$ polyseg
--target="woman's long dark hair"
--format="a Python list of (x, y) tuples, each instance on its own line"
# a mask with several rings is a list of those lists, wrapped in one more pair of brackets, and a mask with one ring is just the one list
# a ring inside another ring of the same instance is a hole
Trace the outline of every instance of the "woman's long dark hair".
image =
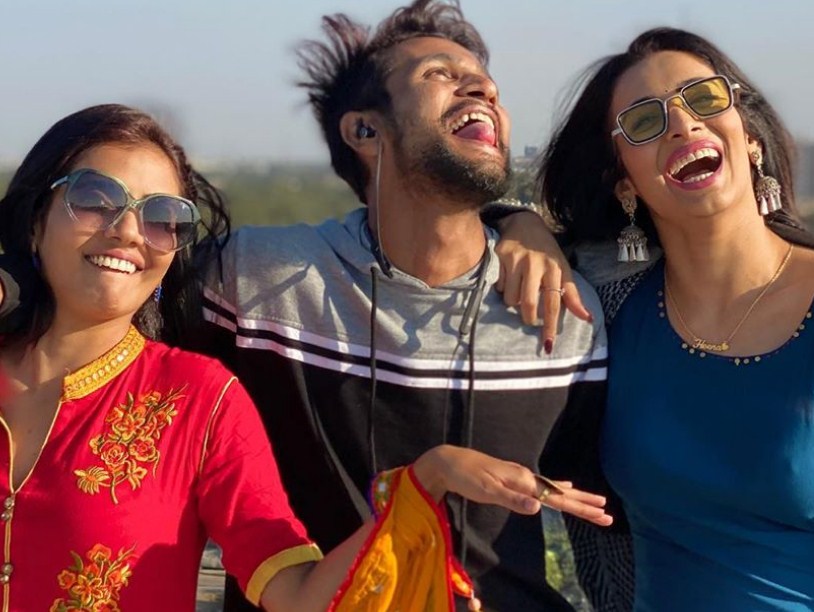
[(70, 171), (75, 159), (88, 149), (105, 144), (140, 145), (151, 144), (163, 151), (173, 163), (183, 189), (183, 196), (197, 203), (203, 218), (198, 238), (205, 241), (206, 248), (190, 247), (176, 253), (172, 263), (162, 282), (163, 294), (158, 306), (150, 298), (136, 314), (133, 323), (146, 335), (176, 345), (195, 348), (196, 329), (202, 320), (200, 285), (204, 269), (219, 253), (220, 246), (229, 237), (230, 223), (222, 197), (208, 181), (191, 167), (183, 149), (153, 118), (141, 111), (122, 105), (108, 104), (90, 107), (63, 118), (48, 130), (33, 147), (15, 173), (0, 204), (0, 245), (5, 253), (21, 262), (31, 262), (21, 266), (30, 277), (34, 295), (25, 304), (31, 308), (25, 314), (22, 325), (4, 338), (4, 346), (22, 345), (36, 342), (51, 326), (55, 312), (55, 301), (52, 291), (32, 258), (32, 243), (35, 227), (46, 218), (53, 195), (50, 185)]
[[(575, 90), (582, 90), (565, 119), (556, 130), (542, 157), (536, 184), (541, 199), (548, 207), (557, 223), (564, 228), (564, 240), (568, 242), (614, 239), (629, 222), (614, 194), (616, 183), (625, 176), (610, 134), (609, 115), (613, 93), (619, 79), (628, 69), (653, 54), (664, 51), (684, 52), (697, 57), (741, 87), (736, 106), (747, 132), (762, 144), (765, 174), (776, 177), (782, 187), (783, 208), (770, 215), (766, 222), (772, 230), (797, 243), (814, 245), (814, 238), (804, 228), (794, 201), (793, 171), (794, 153), (793, 141), (774, 110), (760, 91), (728, 57), (710, 42), (695, 34), (673, 28), (658, 28), (644, 32), (631, 43), (626, 52), (600, 60), (584, 73)], [(645, 206), (638, 206), (637, 221), (654, 241), (658, 241), (652, 220)]]

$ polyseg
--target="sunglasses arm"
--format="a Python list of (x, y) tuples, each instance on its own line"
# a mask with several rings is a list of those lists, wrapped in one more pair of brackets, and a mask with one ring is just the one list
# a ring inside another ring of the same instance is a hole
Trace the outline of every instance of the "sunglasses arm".
[(69, 177), (68, 176), (64, 176), (56, 181), (50, 186), (50, 190), (53, 190), (69, 181)]

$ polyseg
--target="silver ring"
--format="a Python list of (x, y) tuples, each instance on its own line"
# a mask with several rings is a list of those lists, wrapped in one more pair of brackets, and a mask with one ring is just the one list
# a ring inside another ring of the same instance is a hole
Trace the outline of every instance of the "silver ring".
[(543, 288), (544, 291), (558, 293), (561, 298), (564, 294), (565, 290), (562, 288)]

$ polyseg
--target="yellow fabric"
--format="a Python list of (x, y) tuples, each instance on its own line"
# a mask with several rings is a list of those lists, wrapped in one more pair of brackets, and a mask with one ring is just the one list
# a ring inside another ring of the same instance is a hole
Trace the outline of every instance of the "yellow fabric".
[(315, 544), (299, 546), (285, 550), (265, 560), (254, 572), (247, 585), (246, 592), (246, 598), (255, 605), (259, 606), (262, 592), (274, 576), (280, 571), (289, 567), (303, 563), (320, 561), (324, 556)]
[(66, 401), (80, 399), (101, 388), (126, 369), (140, 355), (146, 344), (146, 340), (132, 324), (123, 339), (109, 351), (97, 359), (64, 378), (62, 399)]
[(331, 608), (337, 612), (380, 612), (397, 610), (401, 612), (439, 612), (452, 610), (452, 587), (450, 580), (449, 526), (441, 521), (438, 508), (419, 491), (407, 470), (401, 470), (388, 510), (380, 518), (355, 564), (352, 575)]

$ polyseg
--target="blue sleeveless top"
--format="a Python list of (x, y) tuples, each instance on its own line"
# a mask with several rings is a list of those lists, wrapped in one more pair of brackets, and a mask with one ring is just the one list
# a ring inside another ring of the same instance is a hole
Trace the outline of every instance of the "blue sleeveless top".
[(666, 315), (663, 291), (663, 266), (660, 262), (627, 299), (611, 329), (609, 402), (602, 437), (602, 459), (609, 481), (623, 499), (633, 532), (636, 567), (636, 610), (643, 612), (691, 612), (814, 611), (814, 320), (809, 312), (792, 337), (778, 350), (757, 357), (736, 359), (690, 350), (672, 328)]

